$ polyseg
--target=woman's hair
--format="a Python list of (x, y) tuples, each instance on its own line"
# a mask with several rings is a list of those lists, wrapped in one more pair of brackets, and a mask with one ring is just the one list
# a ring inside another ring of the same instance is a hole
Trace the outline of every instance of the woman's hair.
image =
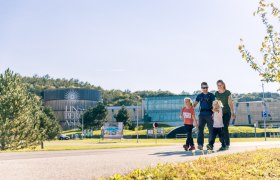
[(191, 108), (193, 106), (193, 102), (191, 98), (186, 97), (185, 99), (184, 97), (184, 104), (186, 101), (187, 100), (191, 101), (190, 102)]
[(225, 91), (226, 89), (226, 85), (224, 81), (223, 80), (219, 80), (218, 79), (217, 84), (221, 83), (224, 87)]
[[(217, 100), (213, 101), (213, 110), (216, 111), (217, 111), (221, 108), (223, 108), (223, 105), (221, 101), (220, 100)], [(218, 105), (218, 108), (215, 108), (216, 105)]]

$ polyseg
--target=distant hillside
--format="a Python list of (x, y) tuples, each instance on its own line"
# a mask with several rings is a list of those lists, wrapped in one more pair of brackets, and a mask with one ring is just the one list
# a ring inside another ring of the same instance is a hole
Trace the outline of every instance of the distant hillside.
[[(34, 75), (33, 77), (22, 77), (24, 82), (28, 84), (29, 91), (38, 95), (39, 96), (43, 97), (43, 92), (45, 89), (62, 88), (93, 88), (101, 91), (104, 103), (108, 106), (123, 106), (121, 105), (129, 106), (137, 104), (137, 96), (143, 98), (147, 96), (161, 96), (176, 95), (168, 91), (164, 91), (160, 90), (156, 91), (140, 91), (132, 92), (128, 90), (124, 91), (118, 90), (105, 90), (99, 86), (95, 86), (87, 82), (84, 82), (77, 79), (55, 79), (50, 77), (49, 75), (41, 76)], [(262, 93), (250, 93), (246, 94), (233, 94), (234, 102), (258, 101), (262, 101)], [(280, 97), (279, 93), (272, 93), (266, 92), (265, 95), (267, 101), (280, 101)], [(190, 93), (182, 92), (181, 95), (190, 95)], [(197, 90), (194, 94), (198, 94)]]
[[(262, 101), (263, 93), (250, 93), (246, 94), (233, 94), (233, 98), (238, 102), (242, 102), (255, 101)], [(265, 100), (269, 102), (280, 101), (280, 95), (279, 93), (275, 93), (265, 92)]]
[(137, 103), (137, 96), (140, 96), (142, 98), (146, 96), (161, 96), (174, 95), (174, 94), (168, 91), (164, 91), (160, 90), (156, 91), (142, 91), (132, 92), (128, 90), (124, 91), (118, 90), (105, 90), (99, 86), (95, 86), (87, 82), (84, 82), (77, 79), (69, 79), (69, 80), (64, 78), (62, 79), (57, 78), (57, 79), (52, 78), (48, 75), (42, 76), (35, 75), (32, 77), (22, 77), (23, 81), (28, 85), (29, 91), (38, 95), (39, 96), (43, 97), (43, 91), (47, 89), (62, 88), (93, 88), (101, 91), (104, 103), (108, 106), (120, 106), (124, 105), (127, 106), (136, 105)]

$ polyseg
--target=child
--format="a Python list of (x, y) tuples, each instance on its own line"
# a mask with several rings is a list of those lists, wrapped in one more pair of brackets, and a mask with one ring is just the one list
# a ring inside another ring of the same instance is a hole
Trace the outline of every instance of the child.
[(190, 98), (186, 98), (184, 99), (185, 107), (182, 108), (180, 118), (184, 120), (184, 125), (187, 132), (187, 135), (186, 144), (184, 145), (183, 146), (186, 151), (190, 151), (195, 150), (193, 138), (192, 136), (193, 122), (195, 122), (196, 126), (197, 127), (198, 127), (195, 115), (195, 112), (193, 106), (192, 100)]
[(207, 149), (209, 150), (213, 150), (214, 145), (216, 137), (218, 134), (222, 147), (218, 150), (226, 150), (226, 146), (223, 131), (223, 126), (224, 128), (223, 119), (223, 110), (222, 112), (223, 105), (221, 101), (219, 100), (215, 100), (213, 103), (213, 109), (212, 111), (214, 112), (213, 117), (214, 124), (213, 125), (213, 130), (211, 139), (208, 145), (207, 144)]

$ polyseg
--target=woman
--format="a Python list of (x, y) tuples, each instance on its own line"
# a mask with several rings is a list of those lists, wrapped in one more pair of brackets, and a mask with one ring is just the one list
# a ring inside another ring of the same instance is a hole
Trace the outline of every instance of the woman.
[(221, 101), (224, 107), (223, 106), (223, 111), (224, 135), (225, 140), (226, 144), (226, 148), (228, 149), (230, 145), (229, 131), (228, 126), (229, 128), (230, 119), (233, 118), (233, 119), (236, 117), (234, 112), (234, 106), (232, 98), (231, 93), (230, 91), (226, 89), (226, 85), (225, 84), (222, 80), (218, 80), (217, 83), (218, 91), (216, 91), (215, 95), (217, 99)]

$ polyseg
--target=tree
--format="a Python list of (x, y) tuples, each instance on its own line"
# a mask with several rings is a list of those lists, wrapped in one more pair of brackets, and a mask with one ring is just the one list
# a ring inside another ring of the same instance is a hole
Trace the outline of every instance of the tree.
[(241, 38), (241, 43), (239, 47), (239, 50), (242, 55), (242, 58), (246, 60), (254, 70), (258, 71), (263, 80), (267, 82), (280, 82), (280, 41), (279, 34), (274, 27), (275, 24), (271, 22), (277, 22), (279, 28), (280, 17), (280, 13), (279, 8), (274, 5), (271, 1), (267, 0), (260, 0), (258, 10), (253, 14), (261, 17), (262, 21), (266, 28), (266, 34), (263, 41), (261, 46), (260, 51), (262, 55), (262, 60), (258, 60), (248, 51), (243, 43), (243, 41)]
[(19, 75), (14, 73), (9, 69), (4, 72), (5, 73), (0, 75), (0, 145), (1, 150), (10, 149), (17, 149), (29, 147), (35, 147), (38, 143), (40, 137), (39, 126), (40, 112), (37, 107), (36, 100), (35, 96), (28, 93), (26, 85), (22, 81)]
[(132, 128), (132, 124), (130, 119), (128, 111), (125, 107), (126, 106), (122, 106), (121, 108), (116, 115), (114, 115), (115, 118), (117, 122), (123, 122), (123, 124), (126, 129), (130, 129)]
[[(104, 124), (105, 120), (106, 117), (108, 113), (106, 108), (104, 104), (100, 102), (99, 102), (95, 108), (91, 108), (86, 111), (83, 115), (83, 122), (85, 128), (87, 129), (91, 129), (95, 130), (100, 129), (103, 124)], [(82, 119), (80, 120), (81, 122), (82, 120)]]
[(38, 106), (36, 107), (41, 107), (42, 110), (40, 114), (40, 126), (39, 124), (40, 135), (41, 147), (43, 150), (44, 146), (43, 142), (47, 140), (52, 140), (60, 134), (61, 128), (56, 118), (52, 109), (48, 107), (42, 107), (42, 106), (39, 100), (38, 102)]

